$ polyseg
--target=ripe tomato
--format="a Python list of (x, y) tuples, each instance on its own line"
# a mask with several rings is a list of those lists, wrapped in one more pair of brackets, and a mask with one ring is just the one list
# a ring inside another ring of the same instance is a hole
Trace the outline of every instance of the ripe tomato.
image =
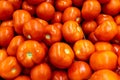
[(34, 5), (38, 5), (46, 0), (26, 0), (29, 4)]
[(72, 0), (73, 5), (77, 7), (82, 7), (82, 6), (84, 2), (84, 0)]
[(103, 69), (107, 69), (114, 70), (117, 66), (117, 59), (118, 59), (116, 54), (112, 51), (105, 50), (107, 51), (97, 51), (93, 53), (90, 57), (90, 58), (89, 62), (91, 67), (94, 71)]
[(102, 4), (104, 4), (109, 2), (111, 0), (97, 0)]
[(105, 14), (100, 14), (96, 17), (96, 21), (98, 25), (99, 25), (105, 21), (109, 21), (107, 20), (111, 21), (114, 21), (113, 17), (111, 15)]
[(55, 7), (57, 10), (62, 12), (63, 11), (68, 7), (72, 6), (72, 0), (56, 0), (55, 3)]
[(117, 25), (120, 25), (120, 15), (116, 15), (114, 18), (115, 21)]
[(44, 58), (46, 53), (45, 54), (45, 49), (43, 47), (39, 42), (32, 40), (29, 40), (25, 41), (19, 46), (17, 50), (17, 55), (16, 53), (18, 61), (24, 66), (24, 67), (29, 68), (33, 67), (35, 64), (39, 64)]
[(48, 64), (44, 63), (42, 63), (32, 68), (30, 75), (32, 80), (51, 80), (51, 77), (52, 73), (50, 68)]
[(5, 49), (0, 49), (0, 63), (8, 57), (7, 52)]
[(89, 40), (93, 43), (99, 42), (98, 41), (98, 40), (95, 35), (94, 32), (91, 32), (88, 37)]
[(112, 70), (104, 69), (103, 70), (99, 70), (93, 73), (89, 80), (119, 80), (119, 76), (114, 72)]
[(45, 1), (50, 3), (50, 4), (54, 5), (55, 1), (56, 0), (47, 0)]
[(60, 23), (54, 23), (52, 24), (61, 30), (63, 25)]
[(101, 7), (100, 3), (96, 0), (86, 0), (83, 4), (81, 12), (82, 13), (82, 17), (86, 20), (92, 20), (96, 18), (100, 13), (101, 11)]
[(85, 80), (89, 79), (92, 74), (92, 71), (90, 67), (86, 62), (82, 61), (75, 61), (68, 69), (68, 76), (70, 80)]
[(48, 22), (44, 20), (39, 18), (35, 18), (35, 20), (39, 21), (43, 26), (47, 26), (48, 24)]
[(68, 68), (72, 63), (74, 59), (74, 53), (72, 49), (68, 44), (61, 42), (57, 42), (55, 43), (50, 47), (48, 55), (49, 57), (50, 62), (56, 67), (62, 69)]
[(114, 15), (118, 14), (120, 10), (120, 0), (110, 0), (108, 3), (104, 4), (103, 3), (102, 10), (105, 14)]
[(36, 14), (35, 13), (35, 11), (36, 7), (32, 5), (31, 5), (26, 1), (25, 0), (22, 4), (22, 9), (27, 11), (32, 15)]
[(43, 39), (44, 31), (44, 27), (38, 20), (32, 19), (30, 20), (24, 24), (23, 28), (23, 32), (24, 36), (28, 39), (36, 40), (37, 41), (41, 41)]
[(62, 30), (62, 34), (65, 40), (66, 41), (70, 43), (73, 43), (77, 41), (78, 40), (83, 39), (84, 35), (82, 29), (79, 24), (75, 21), (70, 21), (72, 20), (65, 22), (63, 25)]
[(9, 2), (13, 5), (14, 9), (16, 10), (21, 8), (22, 0), (6, 0)]
[(0, 29), (0, 46), (5, 47), (7, 47), (9, 44), (11, 40), (14, 36), (14, 31), (12, 27), (10, 26), (1, 26)]
[(13, 27), (13, 20), (6, 20), (8, 21), (3, 21), (0, 26), (8, 26)]
[(44, 37), (43, 41), (49, 46), (56, 42), (57, 42), (61, 41), (62, 37), (61, 30), (55, 26), (53, 25), (49, 25), (45, 27), (44, 33)]
[(62, 12), (56, 11), (54, 14), (53, 19), (52, 17), (51, 23), (61, 23), (62, 17)]
[(16, 10), (15, 12), (14, 10), (13, 17), (13, 23), (16, 33), (21, 34), (23, 34), (23, 27), (24, 23), (28, 22), (31, 18), (31, 17), (30, 13), (25, 10)]
[(20, 75), (18, 76), (13, 80), (31, 80), (28, 76), (22, 75)]
[(95, 35), (99, 41), (109, 41), (113, 39), (118, 32), (117, 26), (115, 22), (113, 21), (105, 21), (97, 27), (94, 34), (95, 34)]
[(118, 44), (112, 44), (113, 48), (113, 50), (119, 57), (120, 54), (118, 53), (120, 48), (120, 45)]
[(85, 60), (85, 61), (89, 59), (90, 55), (95, 51), (95, 47), (91, 41), (87, 40), (80, 40), (76, 41), (73, 47), (73, 49), (77, 58), (80, 60)]
[(79, 9), (80, 8), (73, 7), (69, 7), (65, 9), (62, 16), (62, 21), (63, 23), (67, 21), (71, 20), (75, 21), (79, 23), (81, 22), (81, 13)]
[(106, 50), (113, 51), (113, 47), (112, 44), (111, 44), (108, 42), (97, 42), (96, 44), (95, 42), (95, 47), (96, 51), (105, 51)]
[[(0, 0), (0, 6), (1, 4), (0, 9), (0, 20), (7, 20), (11, 18), (12, 18), (12, 16), (14, 9), (12, 5), (12, 4), (7, 1), (3, 0)], [(6, 8), (6, 6), (7, 6), (7, 7)]]
[(40, 4), (36, 7), (36, 13), (38, 17), (44, 20), (48, 21), (52, 19), (54, 15), (55, 11), (55, 9), (52, 4), (51, 4), (48, 2), (44, 2)]
[(92, 20), (88, 20), (90, 21), (84, 21), (82, 24), (82, 29), (84, 33), (84, 34), (88, 35), (92, 32), (97, 28), (97, 24), (96, 21)]
[(5, 79), (12, 79), (16, 77), (20, 74), (21, 70), (21, 68), (17, 61), (18, 60), (14, 57), (8, 56), (10, 57), (8, 57), (1, 62), (0, 65), (0, 76)]
[(62, 71), (55, 70), (57, 71), (53, 71), (52, 75), (52, 79), (50, 80), (68, 80), (68, 77), (66, 72), (61, 70)]
[(18, 35), (18, 36), (13, 37), (9, 44), (7, 48), (7, 52), (9, 56), (16, 56), (17, 50), (19, 45), (23, 43), (24, 42), (24, 38), (22, 36)]

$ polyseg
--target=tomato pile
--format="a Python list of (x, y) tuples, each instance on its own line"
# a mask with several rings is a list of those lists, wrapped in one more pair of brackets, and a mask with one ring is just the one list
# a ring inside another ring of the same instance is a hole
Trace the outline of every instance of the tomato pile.
[(120, 13), (120, 0), (0, 0), (0, 80), (120, 80)]

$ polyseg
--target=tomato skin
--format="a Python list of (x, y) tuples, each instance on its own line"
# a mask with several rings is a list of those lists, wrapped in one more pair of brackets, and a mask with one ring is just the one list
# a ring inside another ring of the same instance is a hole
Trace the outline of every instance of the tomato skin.
[(55, 1), (56, 0), (47, 0), (45, 1), (50, 3), (50, 4), (54, 5)]
[(5, 49), (0, 49), (0, 63), (8, 57), (7, 52)]
[(29, 80), (31, 79), (27, 76), (23, 75), (21, 75), (17, 76), (14, 80)]
[(82, 13), (82, 17), (86, 20), (92, 20), (96, 18), (100, 13), (101, 11), (101, 7), (100, 3), (96, 0), (86, 0), (83, 4), (81, 12)]
[(53, 71), (52, 75), (52, 79), (50, 80), (62, 80), (60, 79), (64, 80), (68, 80), (68, 77), (66, 72), (61, 70), (55, 70), (57, 71)]
[[(70, 80), (85, 80), (89, 79), (92, 74), (92, 71), (90, 67), (86, 62), (82, 61), (75, 61), (68, 69), (68, 76)], [(83, 69), (84, 67), (84, 71)]]
[(39, 18), (35, 18), (35, 20), (39, 21), (44, 27), (48, 25), (48, 22), (44, 20)]
[(16, 77), (20, 74), (21, 70), (21, 68), (17, 61), (18, 60), (14, 57), (10, 56), (8, 57), (1, 62), (0, 65), (0, 76), (5, 79), (12, 79)]
[(27, 40), (25, 41), (19, 46), (17, 50), (17, 54), (16, 55), (18, 60), (22, 65), (23, 66), (26, 68), (30, 68), (34, 66), (36, 64), (37, 64), (41, 63), (44, 58), (46, 53), (45, 54), (45, 49), (43, 47), (39, 42), (32, 40)]
[(107, 50), (105, 51), (97, 51), (93, 53), (90, 57), (90, 58), (89, 62), (92, 69), (93, 70), (95, 71), (103, 69), (107, 69), (112, 70), (116, 69), (117, 65), (117, 62), (118, 58), (116, 54), (112, 51)]
[(13, 37), (9, 44), (7, 48), (7, 52), (9, 56), (16, 56), (17, 50), (19, 45), (23, 43), (24, 41), (24, 37), (23, 37), (19, 35), (14, 37)]
[(6, 20), (8, 21), (3, 21), (0, 26), (8, 26), (13, 27), (13, 20)]
[(16, 10), (15, 12), (14, 10), (13, 17), (13, 22), (14, 28), (17, 34), (23, 34), (23, 27), (24, 23), (28, 22), (31, 18), (31, 17), (30, 13), (25, 10)]
[(46, 0), (26, 0), (29, 4), (33, 5), (37, 5), (45, 1)]
[(117, 25), (120, 25), (120, 15), (116, 15), (114, 18), (115, 21)]
[(24, 36), (28, 39), (39, 41), (41, 41), (43, 39), (44, 31), (44, 26), (38, 21), (34, 19), (32, 19), (30, 20), (24, 24), (23, 28), (23, 32)]
[(84, 0), (72, 0), (73, 5), (75, 5), (77, 7), (82, 7), (82, 6), (84, 2)]
[[(11, 18), (12, 18), (12, 16), (14, 9), (12, 5), (12, 4), (7, 1), (3, 0), (1, 0), (0, 3), (1, 7), (0, 8), (0, 20), (7, 20)], [(6, 6), (7, 6), (7, 7), (6, 8)]]
[(68, 68), (72, 63), (74, 59), (74, 53), (72, 49), (68, 44), (61, 42), (57, 42), (53, 44), (50, 48), (48, 54), (50, 62), (56, 67), (62, 69)]
[(50, 80), (51, 78), (52, 72), (48, 64), (44, 63), (42, 63), (38, 65), (34, 67), (33, 67), (30, 73), (31, 79), (34, 80)]
[(118, 57), (120, 54), (119, 53), (120, 45), (118, 44), (112, 44), (113, 48), (113, 50), (117, 55)]
[(92, 32), (88, 35), (88, 39), (93, 43), (99, 42), (98, 41), (98, 39), (96, 37), (94, 32)]
[(72, 0), (56, 0), (55, 3), (55, 8), (59, 11), (63, 12), (66, 8), (72, 6)]
[(105, 21), (97, 27), (94, 33), (96, 37), (99, 41), (109, 41), (113, 39), (118, 32), (117, 26), (115, 22), (113, 21)]
[(14, 36), (14, 31), (12, 27), (8, 26), (1, 26), (0, 29), (0, 46), (5, 47), (7, 47), (9, 44), (11, 40)]
[(111, 0), (97, 0), (102, 4), (104, 4), (109, 2)]
[(51, 21), (51, 23), (61, 23), (62, 19), (62, 12), (56, 11)]
[(80, 8), (73, 7), (69, 7), (65, 9), (62, 16), (62, 21), (63, 23), (67, 21), (71, 20), (75, 21), (79, 23), (81, 22), (81, 13), (79, 9)]
[[(83, 39), (84, 35), (83, 31), (82, 30), (82, 29), (79, 24), (75, 21), (69, 20), (71, 21), (68, 21), (63, 24), (62, 31), (63, 38), (64, 38), (66, 42), (73, 43), (77, 41), (78, 40)], [(72, 36), (72, 37), (71, 38), (71, 36)]]
[(55, 11), (55, 7), (54, 9), (53, 5), (48, 2), (44, 2), (40, 4), (36, 7), (36, 13), (38, 17), (39, 18), (40, 18), (47, 21), (51, 20), (53, 18)]
[(93, 73), (91, 77), (90, 76), (90, 80), (119, 80), (119, 76), (114, 72), (112, 70), (106, 69), (102, 69), (104, 70), (99, 70)]

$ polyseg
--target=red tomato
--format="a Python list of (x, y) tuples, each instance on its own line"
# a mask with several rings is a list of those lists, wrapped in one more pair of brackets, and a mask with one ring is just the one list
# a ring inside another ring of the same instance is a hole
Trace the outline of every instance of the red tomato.
[(52, 74), (52, 79), (50, 80), (68, 80), (68, 77), (66, 72), (61, 70), (61, 71), (56, 70), (56, 72), (55, 70)]
[(75, 21), (79, 23), (81, 22), (81, 13), (79, 9), (80, 8), (73, 7), (69, 7), (65, 9), (62, 16), (62, 21), (63, 23), (67, 21), (71, 20)]
[(22, 75), (20, 75), (18, 76), (13, 80), (31, 80), (28, 76)]
[(45, 54), (45, 49), (43, 47), (39, 42), (32, 40), (28, 40), (26, 41), (25, 41), (19, 46), (17, 50), (17, 54), (16, 55), (18, 60), (24, 67), (29, 68), (33, 67), (35, 64), (39, 64), (44, 58), (46, 53)]
[(51, 77), (52, 73), (50, 68), (48, 64), (44, 63), (42, 63), (32, 68), (30, 75), (32, 80), (51, 80)]
[(117, 53), (119, 53), (120, 45), (118, 44), (112, 44), (113, 48), (113, 50), (119, 57), (120, 54)]
[(16, 77), (20, 74), (21, 70), (21, 68), (17, 61), (18, 60), (14, 57), (8, 56), (10, 57), (8, 57), (1, 62), (0, 65), (0, 76), (5, 79), (12, 79)]
[(101, 7), (100, 3), (96, 0), (86, 0), (83, 4), (81, 12), (82, 13), (82, 17), (86, 20), (92, 20), (96, 18), (100, 13), (101, 11)]
[(62, 30), (62, 34), (66, 42), (73, 43), (77, 41), (78, 40), (83, 39), (84, 35), (82, 29), (79, 24), (75, 21), (70, 21), (72, 20), (65, 22), (63, 25)]
[(52, 19), (54, 15), (55, 11), (55, 9), (52, 4), (51, 4), (48, 2), (44, 2), (40, 4), (39, 4), (36, 9), (36, 13), (38, 17), (44, 20), (48, 21)]
[(68, 68), (72, 63), (74, 59), (74, 53), (72, 49), (68, 44), (61, 42), (57, 42), (55, 43), (50, 47), (48, 55), (49, 57), (50, 62), (56, 67), (62, 69)]
[(116, 15), (114, 18), (115, 21), (117, 25), (120, 25), (120, 15)]
[(88, 80), (92, 74), (92, 71), (90, 67), (86, 62), (82, 61), (75, 61), (68, 69), (68, 76), (70, 80)]
[(61, 41), (62, 37), (61, 30), (55, 26), (53, 25), (49, 25), (45, 27), (44, 33), (44, 37), (43, 41), (49, 46), (56, 42), (57, 42)]
[(23, 32), (24, 36), (28, 39), (39, 41), (41, 41), (43, 39), (44, 31), (44, 26), (38, 21), (34, 19), (32, 19), (30, 20), (24, 24), (23, 28)]
[(8, 57), (7, 52), (5, 49), (0, 49), (0, 63)]
[(53, 5), (54, 5), (55, 0), (46, 0), (46, 2), (48, 2)]
[(31, 17), (30, 13), (25, 10), (16, 10), (13, 14), (13, 23), (15, 30), (17, 34), (23, 34), (23, 27), (24, 23), (28, 22), (31, 18)]
[(33, 5), (37, 5), (45, 1), (46, 0), (26, 0), (29, 4)]
[(54, 23), (52, 24), (61, 30), (63, 25), (60, 23)]
[(82, 7), (83, 4), (85, 0), (72, 0), (73, 5), (77, 7)]
[(13, 20), (6, 20), (8, 21), (3, 21), (0, 26), (8, 26), (13, 27)]
[(62, 12), (56, 11), (54, 14), (53, 19), (52, 17), (51, 23), (60, 23), (62, 19)]
[(72, 6), (72, 0), (56, 0), (55, 3), (55, 8), (59, 11), (63, 11), (68, 7)]
[(11, 18), (12, 18), (12, 16), (14, 9), (12, 5), (12, 4), (7, 1), (3, 0), (0, 0), (0, 20), (7, 20)]
[(7, 47), (9, 44), (11, 40), (14, 36), (14, 31), (12, 27), (10, 26), (1, 26), (0, 29), (0, 46), (5, 47)]
[(96, 37), (94, 32), (91, 32), (88, 37), (89, 40), (93, 43), (99, 42), (98, 41), (98, 39)]
[(18, 35), (18, 36), (13, 37), (9, 44), (7, 48), (7, 52), (9, 56), (16, 56), (17, 50), (19, 45), (23, 43), (24, 42), (24, 38), (22, 36)]
[(43, 26), (47, 26), (48, 24), (48, 22), (44, 20), (39, 18), (35, 18), (35, 20), (39, 21)]

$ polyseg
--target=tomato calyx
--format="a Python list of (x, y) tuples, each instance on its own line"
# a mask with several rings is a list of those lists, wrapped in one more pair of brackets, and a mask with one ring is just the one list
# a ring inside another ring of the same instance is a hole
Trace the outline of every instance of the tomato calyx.
[(31, 59), (32, 57), (32, 53), (31, 52), (27, 52), (26, 56), (27, 54), (27, 58)]

